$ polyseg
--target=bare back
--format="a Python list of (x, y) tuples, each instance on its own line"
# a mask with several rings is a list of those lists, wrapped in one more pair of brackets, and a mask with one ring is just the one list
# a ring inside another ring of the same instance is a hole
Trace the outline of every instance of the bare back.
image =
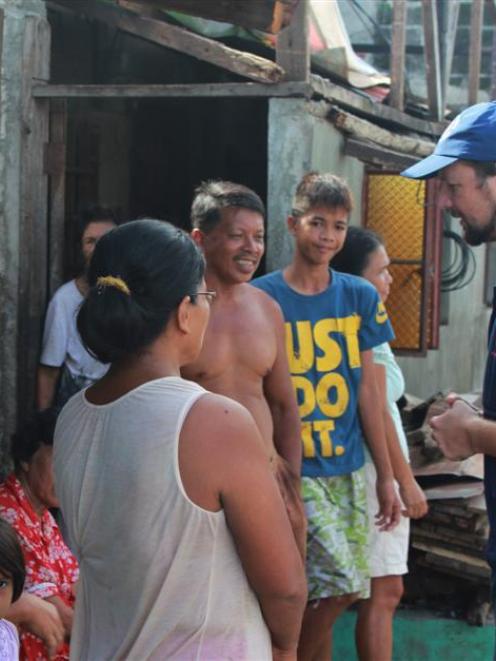
[(276, 359), (278, 350), (272, 303), (263, 293), (247, 284), (241, 284), (236, 287), (236, 295), (227, 299), (219, 298), (212, 307), (211, 314), (201, 353), (196, 361), (182, 369), (182, 375), (186, 378), (195, 381), (209, 391), (230, 397), (245, 406), (253, 416), (263, 439), (270, 457), (274, 455), (272, 416), (264, 392), (264, 382), (270, 375)]

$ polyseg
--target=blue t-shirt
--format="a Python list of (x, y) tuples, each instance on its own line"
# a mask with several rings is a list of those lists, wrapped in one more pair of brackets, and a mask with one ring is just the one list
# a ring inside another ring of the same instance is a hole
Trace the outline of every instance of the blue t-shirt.
[(361, 377), (361, 362), (360, 353), (392, 339), (394, 335), (384, 307), (374, 287), (364, 279), (331, 270), (331, 283), (325, 291), (314, 295), (305, 295), (297, 292), (287, 285), (280, 270), (252, 281), (253, 285), (263, 290), (279, 303), (285, 319), (286, 345), (290, 370), (297, 397), (302, 426), (303, 460), (302, 475), (309, 477), (324, 477), (348, 474), (364, 465), (363, 437), (358, 415), (358, 393)]
[[(482, 400), (484, 417), (491, 420), (496, 421), (496, 287), (493, 294), (493, 310), (489, 326), (488, 341), (488, 353), (484, 380)], [(487, 558), (492, 570), (496, 573), (496, 457), (485, 455), (484, 474), (485, 494), (488, 518), (490, 525), (490, 532), (487, 550)]]

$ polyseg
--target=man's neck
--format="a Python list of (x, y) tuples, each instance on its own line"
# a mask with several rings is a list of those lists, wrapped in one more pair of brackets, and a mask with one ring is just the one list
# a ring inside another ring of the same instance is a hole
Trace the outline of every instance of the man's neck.
[(234, 300), (240, 292), (240, 290), (243, 286), (244, 283), (238, 283), (226, 282), (226, 280), (221, 278), (215, 273), (207, 269), (205, 275), (205, 280), (208, 290), (215, 290), (217, 293), (217, 298), (225, 300)]
[(305, 261), (296, 253), (290, 265), (283, 270), (283, 276), (287, 284), (293, 289), (300, 293), (310, 295), (321, 293), (326, 290), (330, 283), (331, 277), (329, 268), (326, 264), (318, 265), (312, 265)]

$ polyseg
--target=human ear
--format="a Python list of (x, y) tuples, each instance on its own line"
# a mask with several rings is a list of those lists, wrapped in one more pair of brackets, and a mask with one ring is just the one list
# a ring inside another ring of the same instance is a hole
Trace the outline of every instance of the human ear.
[(287, 217), (287, 222), (286, 220), (288, 231), (292, 234), (294, 234), (295, 228), (298, 221), (298, 219), (294, 216), (291, 215)]
[(176, 310), (176, 321), (178, 328), (183, 334), (187, 334), (190, 332), (191, 322), (191, 306), (192, 304), (190, 296), (185, 296), (181, 302)]
[(193, 228), (190, 234), (191, 237), (196, 244), (201, 248), (203, 248), (204, 242), (204, 233), (198, 228)]

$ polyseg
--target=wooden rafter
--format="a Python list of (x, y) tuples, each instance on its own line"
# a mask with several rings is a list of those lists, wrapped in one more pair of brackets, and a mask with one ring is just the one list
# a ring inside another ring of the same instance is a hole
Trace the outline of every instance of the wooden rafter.
[[(290, 23), (293, 12), (299, 0), (147, 0), (141, 4), (163, 10), (173, 10), (200, 17), (239, 25), (249, 29), (257, 29), (267, 32), (276, 33)], [(126, 0), (115, 0), (117, 4), (126, 5)]]
[(58, 4), (90, 18), (102, 21), (114, 28), (161, 46), (172, 49), (217, 66), (243, 77), (263, 83), (275, 83), (282, 79), (284, 72), (281, 67), (267, 59), (245, 52), (230, 48), (214, 40), (193, 33), (183, 28), (177, 27), (162, 21), (144, 17), (125, 11), (119, 8), (92, 0), (56, 0)]

